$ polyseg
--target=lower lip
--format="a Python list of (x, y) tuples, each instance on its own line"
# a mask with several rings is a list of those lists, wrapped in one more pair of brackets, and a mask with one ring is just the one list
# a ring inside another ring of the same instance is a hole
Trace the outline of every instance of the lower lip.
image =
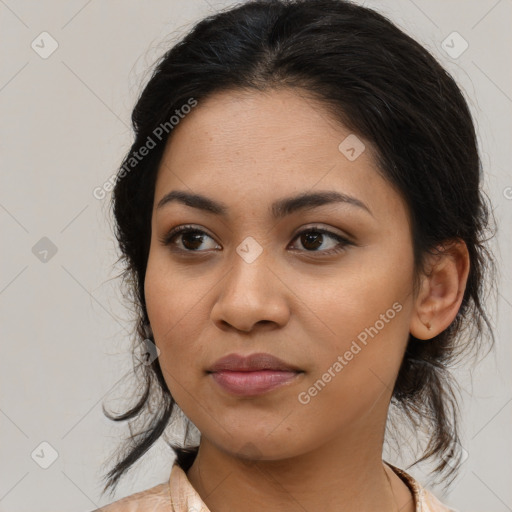
[(213, 373), (211, 373), (212, 378), (224, 389), (233, 394), (240, 396), (255, 396), (264, 393), (288, 383), (301, 374), (297, 372), (287, 371), (262, 370), (258, 371), (232, 371), (226, 370)]

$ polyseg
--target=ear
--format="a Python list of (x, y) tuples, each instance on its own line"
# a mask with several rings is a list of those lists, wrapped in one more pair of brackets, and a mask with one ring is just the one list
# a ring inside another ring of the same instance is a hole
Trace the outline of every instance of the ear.
[(470, 264), (469, 254), (465, 242), (457, 239), (439, 247), (440, 252), (435, 255), (429, 255), (426, 265), (426, 273), (422, 276), (420, 289), (414, 302), (410, 326), (410, 333), (416, 338), (424, 340), (431, 339), (443, 331), (452, 323), (458, 312), (463, 298), (469, 272)]

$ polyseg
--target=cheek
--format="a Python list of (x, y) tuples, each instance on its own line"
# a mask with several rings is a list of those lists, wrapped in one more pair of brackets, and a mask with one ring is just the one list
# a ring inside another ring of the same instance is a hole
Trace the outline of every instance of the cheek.
[(163, 342), (176, 335), (176, 331), (181, 330), (195, 324), (191, 319), (201, 307), (201, 299), (204, 295), (207, 288), (206, 279), (193, 279), (193, 269), (184, 272), (182, 268), (170, 264), (169, 257), (163, 250), (150, 251), (146, 273), (144, 287), (146, 304), (149, 318), (156, 338)]
[(323, 277), (320, 281), (316, 278), (316, 287), (312, 286), (315, 278), (296, 280), (295, 293), (304, 299), (301, 328), (307, 332), (306, 338), (313, 341), (307, 348), (312, 365), (308, 386), (320, 379), (319, 389), (327, 382), (320, 401), (341, 400), (346, 404), (356, 401), (366, 406), (388, 386), (392, 386), (400, 365), (408, 338), (412, 300), (411, 291), (412, 257), (405, 257), (398, 251), (389, 250), (386, 257), (377, 249), (362, 252), (344, 262), (344, 266), (331, 275)]
[(309, 319), (309, 323), (303, 321), (301, 325), (305, 329), (311, 328), (310, 336), (312, 340), (317, 336), (333, 340), (336, 350), (342, 350), (348, 340), (355, 339), (359, 336), (364, 341), (366, 329), (376, 325), (380, 337), (394, 339), (398, 333), (403, 333), (404, 325), (408, 323), (406, 308), (411, 301), (411, 283), (412, 267), (406, 258), (385, 259), (376, 251), (359, 252), (344, 261), (342, 266), (327, 275), (313, 275), (296, 279), (290, 275), (289, 280), (294, 283), (293, 291), (304, 303), (302, 320)]
[(173, 391), (173, 376), (185, 385), (187, 380), (191, 378), (192, 370), (198, 370), (196, 361), (201, 360), (201, 353), (204, 348), (197, 341), (201, 339), (200, 334), (204, 329), (204, 319), (207, 314), (204, 310), (206, 302), (202, 302), (208, 288), (204, 280), (196, 280), (188, 278), (182, 273), (172, 270), (164, 263), (159, 262), (157, 257), (150, 256), (145, 279), (145, 298), (148, 315), (153, 331), (155, 342), (160, 351), (160, 364), (170, 390)]
[(327, 437), (336, 426), (353, 424), (378, 411), (385, 412), (403, 356), (408, 337), (408, 313), (410, 306), (383, 296), (373, 302), (364, 299), (364, 294), (341, 307), (333, 306), (333, 301), (323, 303), (322, 318), (331, 325), (329, 330), (323, 328), (324, 335), (315, 335), (312, 329), (308, 336), (316, 342), (314, 348), (308, 347), (312, 364), (311, 371), (299, 390), (297, 410), (301, 417), (301, 421), (316, 423), (312, 418), (330, 418), (316, 426)]

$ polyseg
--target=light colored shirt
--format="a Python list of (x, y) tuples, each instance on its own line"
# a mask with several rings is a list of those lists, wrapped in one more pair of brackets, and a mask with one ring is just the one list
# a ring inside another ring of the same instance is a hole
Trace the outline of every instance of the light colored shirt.
[[(169, 481), (141, 492), (136, 493), (105, 506), (92, 512), (210, 512), (208, 508), (190, 482), (185, 471), (175, 462), (171, 471)], [(423, 487), (414, 478), (404, 471), (388, 463), (389, 467), (401, 478), (411, 491), (414, 498), (415, 512), (449, 512), (454, 510), (439, 501), (433, 494)]]

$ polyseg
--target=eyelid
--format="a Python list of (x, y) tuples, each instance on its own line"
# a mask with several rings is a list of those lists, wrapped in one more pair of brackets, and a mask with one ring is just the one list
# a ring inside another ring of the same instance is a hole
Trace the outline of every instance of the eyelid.
[(334, 230), (336, 229), (329, 226), (326, 226), (321, 223), (313, 223), (308, 225), (302, 226), (295, 231), (292, 236), (292, 240), (296, 238), (299, 235), (306, 231), (313, 230), (317, 230), (326, 234), (333, 236), (337, 236), (351, 243), (356, 243), (353, 241), (354, 237), (347, 232), (339, 232)]

